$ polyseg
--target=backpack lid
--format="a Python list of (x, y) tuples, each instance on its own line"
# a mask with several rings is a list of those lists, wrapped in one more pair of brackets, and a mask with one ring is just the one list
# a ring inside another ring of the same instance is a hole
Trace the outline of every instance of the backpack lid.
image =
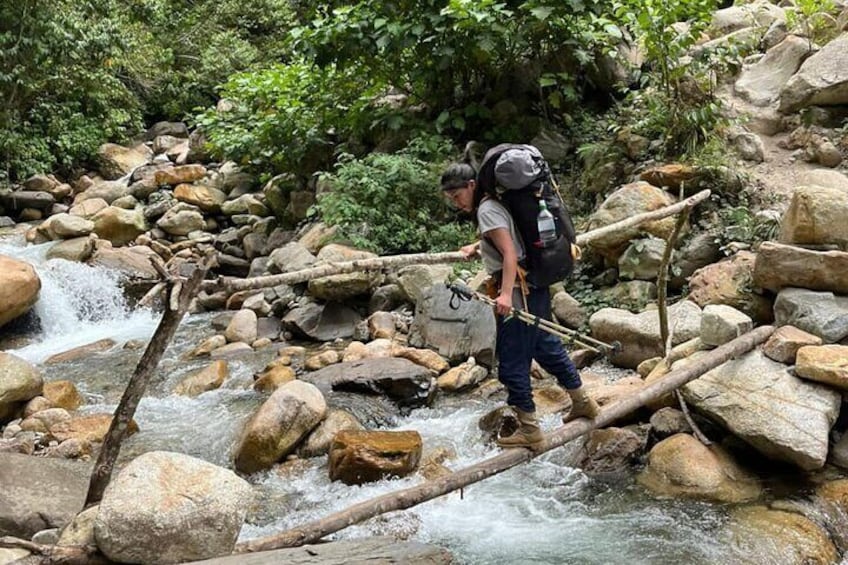
[(494, 170), (495, 178), (500, 185), (509, 190), (523, 188), (534, 182), (543, 172), (540, 160), (527, 150), (515, 148), (504, 151), (497, 159)]

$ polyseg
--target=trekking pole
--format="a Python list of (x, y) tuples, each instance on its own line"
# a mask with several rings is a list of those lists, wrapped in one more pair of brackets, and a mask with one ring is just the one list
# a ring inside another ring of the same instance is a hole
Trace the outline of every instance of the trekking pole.
[[(512, 307), (509, 314), (529, 325), (534, 325), (546, 332), (561, 338), (567, 343), (573, 343), (608, 356), (620, 352), (621, 348), (620, 342), (616, 341), (610, 344), (590, 337), (523, 310)], [(447, 285), (454, 295), (451, 300), (451, 307), (455, 309), (459, 307), (458, 301), (468, 301), (474, 298), (492, 306), (496, 305), (496, 301), (481, 293), (474, 291), (467, 286), (459, 283), (453, 283)]]

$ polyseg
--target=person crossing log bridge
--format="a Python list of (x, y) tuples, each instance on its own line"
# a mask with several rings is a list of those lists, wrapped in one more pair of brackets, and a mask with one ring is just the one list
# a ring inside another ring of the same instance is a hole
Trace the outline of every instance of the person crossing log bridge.
[(671, 371), (661, 379), (647, 386), (637, 393), (601, 409), (599, 414), (592, 420), (581, 418), (564, 425), (545, 437), (543, 444), (539, 449), (507, 449), (489, 459), (432, 481), (361, 502), (349, 508), (326, 517), (277, 534), (236, 544), (235, 553), (242, 553), (294, 547), (319, 541), (326, 536), (381, 514), (406, 509), (475, 483), (539, 456), (593, 430), (607, 425), (669, 392), (673, 391), (727, 361), (748, 352), (768, 339), (776, 329), (772, 326), (762, 326), (710, 351), (682, 368)]

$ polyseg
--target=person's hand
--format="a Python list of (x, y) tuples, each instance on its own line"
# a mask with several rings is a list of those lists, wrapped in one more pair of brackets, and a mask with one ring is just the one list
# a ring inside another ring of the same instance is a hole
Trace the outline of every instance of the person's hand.
[(460, 248), (460, 251), (463, 255), (466, 260), (470, 260), (474, 258), (478, 255), (479, 251), (479, 243), (474, 243), (472, 244), (466, 245)]
[(502, 293), (495, 299), (495, 310), (497, 314), (503, 316), (508, 315), (511, 311), (513, 306), (512, 301), (512, 297), (511, 293), (507, 294)]

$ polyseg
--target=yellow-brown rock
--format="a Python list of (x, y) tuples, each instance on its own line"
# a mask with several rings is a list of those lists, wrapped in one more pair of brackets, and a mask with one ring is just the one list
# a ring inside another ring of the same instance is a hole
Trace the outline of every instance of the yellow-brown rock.
[(407, 359), (417, 364), (427, 368), (435, 372), (436, 374), (440, 374), (449, 369), (450, 363), (435, 351), (428, 349), (421, 349), (410, 347), (398, 347), (393, 350), (393, 356)]
[(257, 377), (253, 385), (254, 389), (261, 392), (272, 392), (284, 384), (295, 379), (296, 375), (294, 370), (286, 364), (280, 363), (272, 363), (261, 373)]
[[(112, 420), (112, 414), (93, 414), (91, 415), (75, 416), (70, 420), (56, 424), (49, 431), (55, 438), (61, 442), (73, 438), (94, 443), (103, 441), (107, 433)], [(138, 432), (139, 428), (135, 421), (131, 420), (128, 426), (127, 431), (128, 435)]]
[(821, 338), (792, 326), (787, 325), (778, 327), (762, 347), (763, 353), (768, 357), (775, 361), (787, 364), (794, 364), (798, 350), (802, 347), (807, 346), (815, 346), (823, 344)]
[(157, 184), (162, 185), (169, 185), (173, 186), (185, 183), (190, 183), (204, 178), (206, 171), (205, 166), (198, 164), (192, 164), (163, 169), (155, 171), (154, 177)]
[(403, 477), (417, 470), (422, 451), (422, 437), (415, 431), (342, 431), (334, 437), (329, 454), (329, 472), (331, 480), (339, 480), (347, 484), (353, 485), (371, 482), (390, 477)]
[(758, 563), (779, 563), (783, 565), (829, 565), (837, 562), (838, 556), (836, 548), (827, 533), (822, 527), (803, 515), (791, 512), (770, 509), (764, 506), (752, 506), (735, 509), (731, 514), (731, 520), (726, 527), (735, 546), (739, 547), (744, 555), (757, 556)]
[(773, 319), (772, 304), (768, 299), (752, 290), (752, 280), (756, 254), (746, 251), (741, 251), (730, 258), (707, 266), (696, 271), (690, 279), (690, 295), (687, 297), (701, 307), (711, 304), (722, 304), (734, 307), (748, 315), (756, 322), (769, 322)]
[(196, 206), (205, 212), (216, 213), (220, 211), (221, 204), (226, 200), (226, 194), (214, 188), (202, 185), (186, 184), (179, 184), (174, 191), (174, 198), (182, 202), (185, 202)]
[(682, 497), (721, 502), (738, 502), (754, 500), (760, 496), (762, 489), (756, 477), (738, 465), (729, 454), (717, 445), (706, 446), (691, 435), (679, 433), (672, 436), (656, 444), (650, 452), (647, 465), (637, 478), (637, 482), (660, 497)]
[(26, 263), (0, 254), (0, 326), (4, 325), (10, 321), (25, 313), (37, 302), (41, 284), (40, 280), (33, 267)]
[(805, 346), (800, 348), (797, 353), (795, 371), (798, 376), (805, 379), (823, 383), (844, 390), (848, 390), (848, 346), (842, 345), (822, 345), (818, 346)]
[(82, 358), (87, 357), (99, 352), (108, 350), (114, 346), (115, 342), (110, 339), (106, 338), (92, 343), (81, 346), (53, 355), (46, 360), (44, 364), (52, 364), (73, 361)]
[(229, 375), (229, 369), (227, 361), (223, 360), (216, 360), (206, 367), (188, 376), (181, 381), (174, 390), (175, 394), (194, 397), (204, 392), (216, 389), (220, 387)]
[(340, 356), (338, 352), (334, 350), (326, 350), (319, 354), (312, 356), (305, 360), (304, 367), (308, 370), (313, 371), (338, 363), (340, 360)]
[(640, 179), (656, 187), (666, 188), (677, 191), (683, 183), (689, 183), (697, 178), (697, 170), (692, 166), (679, 163), (673, 163), (649, 168), (640, 174)]
[(70, 411), (75, 410), (82, 405), (83, 399), (72, 381), (64, 380), (45, 383), (43, 389), (43, 396), (47, 398), (55, 407), (63, 408)]
[(816, 186), (796, 187), (781, 223), (779, 239), (781, 243), (794, 243), (815, 245), (832, 243), (848, 247), (848, 224), (845, 220), (848, 215), (848, 195), (841, 189)]

